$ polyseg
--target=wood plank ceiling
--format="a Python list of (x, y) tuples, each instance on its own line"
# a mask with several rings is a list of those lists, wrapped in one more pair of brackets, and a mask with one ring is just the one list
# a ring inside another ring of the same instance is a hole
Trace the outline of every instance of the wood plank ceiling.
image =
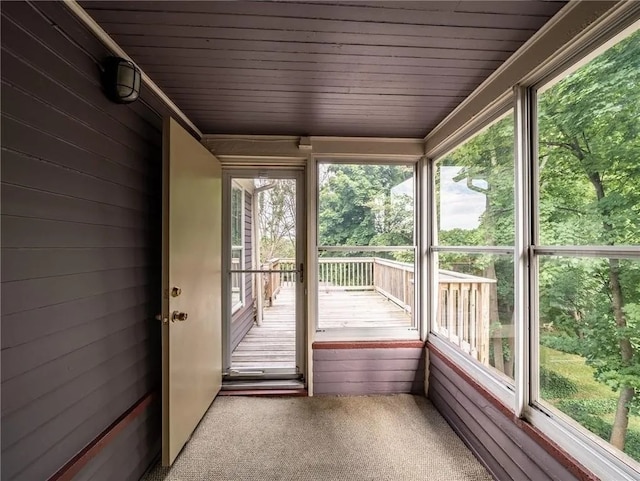
[(318, 135), (386, 137), (423, 137), (434, 127), (564, 5), (564, 1), (477, 1), (303, 2), (203, 2), (199, 1), (159, 2), (81, 2), (82, 6), (126, 51), (204, 133)]

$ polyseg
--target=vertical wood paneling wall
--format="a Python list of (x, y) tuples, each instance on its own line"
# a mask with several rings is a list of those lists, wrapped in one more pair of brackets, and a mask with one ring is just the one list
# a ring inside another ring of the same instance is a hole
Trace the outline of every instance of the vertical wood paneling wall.
[(502, 411), (494, 402), (490, 401), (452, 367), (443, 355), (431, 350), (429, 358), (429, 382), (428, 397), (441, 414), (492, 474), (496, 480), (529, 480), (534, 481), (557, 480), (569, 481), (579, 479), (564, 463), (559, 462), (550, 452), (534, 439), (518, 424), (524, 422), (514, 420), (513, 416)]
[(346, 395), (406, 393), (424, 393), (425, 368), (424, 359), (424, 349), (420, 347), (383, 347), (369, 348), (364, 342), (358, 347), (323, 348), (323, 343), (313, 343), (313, 391), (315, 395), (331, 394), (336, 395)]
[[(106, 49), (77, 22), (61, 3), (2, 2), (2, 172), (2, 449), (2, 480), (47, 480), (141, 398), (160, 386), (160, 327), (153, 317), (159, 308), (162, 106), (149, 94), (130, 106), (110, 103), (100, 90), (98, 61), (108, 55)], [(86, 467), (79, 479), (138, 479), (159, 451), (160, 421), (157, 402), (116, 437), (111, 445)]]
[[(233, 351), (251, 328), (255, 319), (253, 301), (254, 301), (252, 275), (250, 274), (245, 274), (244, 305), (232, 316), (231, 333), (231, 350)], [(252, 265), (253, 240), (252, 233), (252, 225), (253, 221), (252, 216), (253, 212), (252, 207), (252, 196), (249, 192), (244, 191), (245, 198), (244, 205), (244, 246), (245, 268), (250, 269)]]

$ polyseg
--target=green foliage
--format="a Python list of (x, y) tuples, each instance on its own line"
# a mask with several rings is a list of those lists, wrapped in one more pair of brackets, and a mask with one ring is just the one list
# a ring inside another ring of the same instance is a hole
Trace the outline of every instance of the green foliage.
[(580, 339), (566, 335), (544, 335), (540, 337), (540, 344), (542, 345), (562, 352), (579, 355), (584, 355), (584, 347)]
[(614, 412), (616, 408), (616, 401), (613, 399), (566, 399), (558, 402), (557, 407), (562, 411), (568, 414), (571, 413), (575, 413), (579, 417), (586, 415), (601, 416), (605, 414), (609, 414)]
[(541, 202), (541, 232), (543, 244), (638, 244), (640, 230), (640, 190), (634, 187), (638, 182), (640, 167), (637, 161), (640, 151), (640, 33), (636, 32), (543, 93), (539, 101)]
[[(614, 412), (616, 408), (616, 403), (612, 400), (581, 400), (572, 399), (560, 401), (557, 405), (559, 409), (586, 428), (603, 439), (609, 439), (612, 431), (612, 423), (608, 422), (602, 418), (602, 415)], [(624, 452), (636, 460), (640, 460), (640, 431), (631, 428), (627, 433), (625, 440)]]
[[(538, 95), (538, 165), (540, 184), (538, 228), (542, 245), (640, 245), (640, 78), (640, 30), (636, 32)], [(596, 380), (617, 393), (623, 388), (633, 388), (636, 394), (628, 407), (638, 413), (640, 403), (640, 263), (614, 259), (541, 256), (539, 275), (539, 319), (542, 345), (584, 357)], [(509, 117), (497, 122), (456, 149), (439, 162), (443, 169), (436, 169), (436, 188), (438, 226), (448, 225), (439, 208), (450, 200), (451, 187), (442, 182), (446, 168), (459, 168), (454, 178), (458, 191), (475, 191), (469, 198), (484, 199), (484, 211), (476, 228), (438, 229), (438, 238), (441, 245), (513, 245), (513, 123)], [(497, 257), (453, 253), (439, 256), (441, 268), (497, 279), (496, 289), (490, 294), (497, 297), (499, 320), (492, 307), (492, 322), (510, 323), (513, 310), (513, 282), (513, 264)], [(542, 397), (556, 399), (575, 393), (579, 387), (569, 378), (541, 369)]]
[(540, 368), (540, 387), (543, 399), (558, 399), (568, 397), (577, 393), (578, 389), (576, 383), (568, 378), (557, 373), (542, 366)]
[[(456, 149), (439, 162), (436, 181), (437, 191), (437, 211), (439, 216), (441, 209), (440, 202), (445, 203), (450, 200), (442, 191), (439, 172), (441, 167), (458, 167), (459, 171), (453, 180), (462, 186), (466, 186), (466, 191), (473, 191), (484, 196), (485, 206), (478, 229), (463, 229), (459, 228), (447, 230), (439, 229), (439, 244), (444, 245), (514, 245), (514, 125), (512, 116), (508, 116), (495, 123)], [(438, 225), (442, 225), (438, 217)]]
[(376, 165), (324, 164), (320, 174), (319, 213), (319, 241), (321, 245), (340, 245), (359, 246), (382, 245), (413, 245), (413, 228), (414, 220), (413, 197), (403, 192), (394, 193), (392, 189), (396, 188), (405, 181), (413, 177), (413, 170), (410, 166)]
[[(640, 30), (631, 35), (543, 92), (538, 101), (540, 190), (539, 209), (540, 242), (549, 245), (640, 245), (640, 235), (640, 134)], [(582, 354), (593, 369), (595, 379), (609, 387), (615, 393), (623, 393), (622, 388), (633, 388), (636, 394), (629, 407), (635, 413), (640, 391), (640, 361), (638, 353), (640, 330), (637, 306), (640, 302), (638, 263), (613, 259), (545, 258), (540, 263), (540, 326), (554, 337), (543, 337), (541, 342), (553, 348)], [(583, 406), (564, 405), (566, 412), (605, 439), (609, 439), (611, 426)], [(575, 347), (562, 335), (574, 339), (581, 344)], [(630, 438), (638, 435), (627, 432), (627, 444), (631, 443)], [(620, 424), (623, 433), (626, 425)]]

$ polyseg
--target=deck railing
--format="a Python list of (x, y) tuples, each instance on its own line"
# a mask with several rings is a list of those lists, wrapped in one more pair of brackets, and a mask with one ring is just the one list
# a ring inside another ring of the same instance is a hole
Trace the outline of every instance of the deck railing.
[[(238, 304), (242, 301), (241, 296), (242, 274), (238, 272), (233, 272), (231, 275), (232, 303), (235, 309)], [(231, 262), (231, 270), (240, 270), (242, 266), (240, 257), (232, 257)]]
[(490, 285), (496, 282), (495, 280), (446, 270), (439, 270), (438, 305), (434, 330), (483, 363), (488, 365), (489, 357), (490, 327)]
[(360, 258), (339, 258), (318, 258), (318, 272), (319, 282), (322, 289), (329, 290), (372, 290), (374, 285), (373, 270), (374, 257)]
[(394, 302), (408, 312), (413, 312), (414, 300), (414, 268), (412, 264), (400, 262), (379, 258), (373, 258), (373, 289)]
[[(483, 363), (488, 363), (490, 336), (490, 286), (496, 280), (445, 270), (439, 270), (438, 306), (434, 330)], [(412, 264), (375, 257), (326, 257), (318, 259), (318, 270), (319, 288), (325, 291), (338, 290), (374, 290), (396, 304), (410, 314), (414, 311), (414, 268)], [(281, 288), (295, 282), (295, 274), (289, 273), (273, 272), (265, 275), (265, 295), (268, 305), (272, 305)], [(279, 258), (268, 261), (262, 268), (270, 270), (294, 270), (294, 259)]]
[(272, 306), (274, 301), (279, 293), (282, 287), (290, 286), (294, 284), (296, 279), (296, 274), (293, 272), (279, 272), (282, 271), (291, 271), (295, 269), (295, 263), (293, 259), (277, 258), (269, 260), (262, 264), (261, 269), (273, 272), (263, 274), (263, 286), (264, 298), (268, 306)]

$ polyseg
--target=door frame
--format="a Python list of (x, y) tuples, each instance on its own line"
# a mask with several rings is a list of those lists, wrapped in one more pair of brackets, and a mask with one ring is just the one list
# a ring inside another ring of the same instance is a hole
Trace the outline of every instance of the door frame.
[[(302, 263), (304, 272), (302, 282), (296, 282), (295, 298), (296, 310), (295, 314), (296, 340), (295, 344), (296, 374), (288, 369), (266, 369), (264, 374), (258, 379), (290, 379), (294, 377), (302, 376), (306, 383), (308, 379), (307, 366), (307, 291), (308, 280), (306, 251), (307, 247), (306, 210), (306, 177), (304, 168), (292, 168), (272, 167), (261, 165), (260, 167), (222, 168), (222, 230), (223, 234), (222, 245), (222, 311), (223, 375), (228, 375), (231, 364), (231, 321), (232, 317), (231, 274), (231, 195), (233, 179), (252, 179), (256, 178), (277, 179), (292, 179), (296, 181), (296, 264), (299, 268)], [(244, 379), (256, 380), (250, 376), (238, 376), (237, 380)]]

